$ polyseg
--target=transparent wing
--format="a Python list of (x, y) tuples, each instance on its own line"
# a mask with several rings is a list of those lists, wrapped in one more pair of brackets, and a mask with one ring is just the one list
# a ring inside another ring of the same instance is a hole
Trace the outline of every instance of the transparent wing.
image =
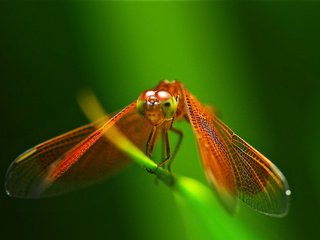
[(286, 180), (280, 170), (264, 156), (238, 136), (207, 109), (193, 96), (186, 91), (186, 106), (189, 119), (195, 132), (203, 163), (208, 180), (213, 184), (223, 202), (229, 210), (234, 211), (236, 204), (236, 196), (249, 206), (259, 212), (269, 215), (281, 217), (288, 212), (290, 191)]
[(113, 145), (104, 135), (106, 133), (115, 126), (123, 132), (134, 144), (144, 151), (146, 140), (150, 131), (150, 127), (146, 120), (135, 111), (135, 102), (117, 114), (110, 118), (110, 120), (102, 119), (95, 123), (87, 125), (57, 137), (46, 142), (38, 145), (19, 156), (11, 165), (8, 170), (6, 178), (6, 189), (9, 195), (26, 198), (34, 198), (59, 194), (73, 190), (90, 184), (100, 180), (118, 171), (129, 162), (129, 158)]

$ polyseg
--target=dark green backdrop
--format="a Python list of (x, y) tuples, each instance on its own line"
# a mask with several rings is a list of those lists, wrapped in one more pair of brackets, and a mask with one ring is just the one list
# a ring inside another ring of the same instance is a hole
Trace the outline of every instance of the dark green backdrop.
[[(6, 169), (17, 155), (36, 144), (87, 122), (75, 99), (77, 92), (87, 86), (94, 90), (108, 112), (117, 110), (136, 99), (140, 92), (155, 85), (162, 79), (178, 79), (184, 82), (187, 88), (203, 102), (214, 105), (224, 121), (241, 136), (270, 158), (285, 174), (293, 192), (290, 213), (286, 218), (276, 219), (261, 215), (242, 206), (239, 213), (234, 216), (258, 232), (263, 239), (309, 239), (318, 237), (319, 226), (320, 160), (319, 122), (320, 32), (320, 4), (314, 2), (302, 3), (256, 3), (252, 2), (237, 4), (218, 2), (144, 2), (48, 3), (36, 3), (14, 4), (2, 2), (0, 6), (0, 60), (1, 140), (0, 177), (3, 182)], [(162, 184), (154, 185), (154, 178), (138, 167), (134, 165), (109, 180), (89, 188), (55, 198), (40, 200), (23, 200), (7, 197), (2, 183), (0, 190), (0, 238), (39, 239), (185, 239), (203, 228), (200, 224), (188, 225), (189, 221), (178, 206), (170, 190)], [(188, 126), (182, 125), (185, 135), (184, 141), (174, 165), (175, 172), (198, 179), (205, 182), (192, 133)]]

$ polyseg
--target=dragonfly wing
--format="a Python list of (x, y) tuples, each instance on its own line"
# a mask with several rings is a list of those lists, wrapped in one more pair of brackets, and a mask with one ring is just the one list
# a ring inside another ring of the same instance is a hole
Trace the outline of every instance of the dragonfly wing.
[(12, 196), (19, 197), (30, 197), (33, 188), (31, 184), (36, 185), (40, 180), (48, 169), (50, 165), (65, 153), (83, 140), (100, 127), (107, 119), (86, 125), (56, 137), (38, 145), (24, 152), (15, 159), (10, 166), (7, 172), (5, 185), (7, 193)]
[(135, 102), (122, 111), (112, 117), (108, 120), (105, 119), (93, 124), (89, 124), (48, 141), (32, 148), (18, 157), (12, 164), (8, 170), (6, 181), (6, 187), (8, 194), (16, 197), (33, 198), (59, 194), (73, 190), (90, 184), (100, 180), (118, 171), (129, 162), (129, 158), (113, 145), (104, 135), (106, 133), (115, 126), (121, 130), (130, 140), (140, 148), (144, 150), (146, 140), (150, 131), (150, 127), (144, 118), (139, 115), (135, 110)]
[(199, 149), (205, 173), (207, 178), (217, 192), (222, 202), (229, 211), (234, 212), (237, 200), (237, 186), (234, 166), (230, 149), (225, 141), (219, 135), (215, 130), (211, 115), (209, 111), (193, 96), (187, 92), (186, 95), (186, 105), (188, 117), (194, 131)]
[(193, 127), (196, 135), (203, 163), (207, 177), (217, 190), (219, 195), (227, 207), (232, 210), (235, 208), (236, 202), (235, 197), (237, 197), (253, 209), (262, 213), (275, 216), (282, 216), (286, 214), (288, 210), (289, 200), (288, 196), (290, 192), (287, 182), (283, 175), (274, 164), (273, 164), (264, 156), (238, 136), (198, 101), (195, 97), (186, 92), (186, 104), (188, 116)]
[(231, 147), (237, 169), (237, 181), (238, 197), (245, 203), (255, 210), (265, 214), (280, 217), (286, 215), (289, 209), (289, 200), (291, 192), (284, 176), (276, 166), (262, 154), (255, 149), (237, 135), (219, 119), (213, 116), (214, 125), (221, 135), (228, 143)]

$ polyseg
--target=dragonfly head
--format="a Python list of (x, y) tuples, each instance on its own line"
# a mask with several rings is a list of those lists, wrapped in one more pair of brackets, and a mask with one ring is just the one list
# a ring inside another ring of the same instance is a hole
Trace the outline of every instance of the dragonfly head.
[(149, 120), (152, 125), (157, 125), (162, 123), (163, 121), (171, 119), (174, 117), (177, 109), (178, 103), (176, 98), (172, 96), (169, 92), (161, 90), (160, 91), (148, 90), (140, 95), (137, 101), (137, 108), (138, 112)]

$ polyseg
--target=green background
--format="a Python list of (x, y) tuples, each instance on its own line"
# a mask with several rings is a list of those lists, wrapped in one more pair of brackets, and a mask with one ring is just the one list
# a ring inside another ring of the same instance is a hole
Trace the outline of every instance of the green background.
[[(272, 218), (257, 213), (243, 206), (233, 218), (244, 224), (261, 239), (311, 239), (319, 236), (320, 175), (319, 170), (320, 132), (319, 124), (320, 30), (320, 4), (315, 2), (301, 3), (261, 3), (249, 2), (240, 4), (219, 2), (151, 2), (37, 3), (13, 4), (2, 2), (0, 6), (0, 64), (1, 136), (0, 178), (4, 180), (6, 169), (17, 155), (38, 143), (86, 123), (86, 119), (76, 102), (75, 95), (82, 89), (88, 87), (94, 90), (108, 112), (116, 111), (135, 100), (142, 90), (154, 87), (161, 79), (178, 79), (204, 103), (213, 105), (218, 111), (223, 121), (241, 136), (271, 159), (286, 176), (292, 191), (291, 208), (288, 216), (281, 219)], [(7, 197), (2, 184), (0, 190), (0, 237), (31, 239), (179, 239), (208, 239), (212, 236), (190, 210), (180, 207), (170, 189), (162, 184), (155, 184), (153, 176), (133, 164), (116, 176), (92, 187), (58, 197), (39, 200), (24, 200)], [(184, 122), (178, 125), (185, 133), (183, 143), (174, 163), (174, 172), (195, 178), (206, 184), (191, 128)], [(211, 223), (215, 237), (223, 239), (226, 231), (237, 231), (217, 213)], [(240, 230), (237, 239), (245, 239)]]

